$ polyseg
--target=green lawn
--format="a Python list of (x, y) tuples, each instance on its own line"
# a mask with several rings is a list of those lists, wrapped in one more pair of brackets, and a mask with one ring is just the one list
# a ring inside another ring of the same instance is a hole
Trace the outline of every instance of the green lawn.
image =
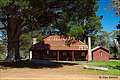
[[(84, 69), (80, 69), (82, 70), (77, 69), (76, 71), (80, 72), (82, 74), (91, 74), (104, 75), (119, 75), (120, 77), (120, 60), (112, 60), (108, 61), (104, 62), (106, 61), (93, 61), (89, 62), (81, 61), (73, 61), (75, 62), (71, 61), (69, 63), (75, 63), (80, 65), (83, 66), (87, 65), (88, 66), (95, 66), (108, 68), (108, 70), (106, 71), (98, 70)], [(67, 63), (69, 62), (65, 62)], [(74, 67), (74, 69), (75, 69), (75, 68)]]
[(86, 65), (93, 66), (98, 66), (105, 67), (109, 69), (108, 71), (101, 71), (97, 70), (98, 72), (96, 73), (100, 73), (110, 75), (120, 75), (120, 60), (111, 60), (107, 62), (103, 61), (95, 61), (97, 62), (93, 61), (92, 61), (86, 64)]

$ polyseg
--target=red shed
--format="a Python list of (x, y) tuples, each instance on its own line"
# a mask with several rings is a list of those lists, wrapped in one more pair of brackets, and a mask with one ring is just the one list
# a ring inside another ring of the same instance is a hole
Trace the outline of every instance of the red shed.
[(100, 46), (98, 46), (92, 49), (92, 57), (94, 61), (108, 61), (110, 56), (109, 51), (108, 49)]

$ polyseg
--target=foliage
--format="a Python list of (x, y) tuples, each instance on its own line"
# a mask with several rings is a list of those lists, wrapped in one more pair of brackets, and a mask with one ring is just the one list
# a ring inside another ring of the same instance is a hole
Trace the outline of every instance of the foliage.
[[(7, 49), (6, 45), (8, 45), (6, 44), (6, 31), (5, 30), (2, 30), (0, 31), (0, 59), (4, 60), (6, 58), (6, 52), (8, 52), (6, 51)], [(0, 23), (1, 24), (1, 23)], [(2, 25), (1, 26), (2, 26)]]
[(40, 33), (37, 37), (37, 42), (42, 42), (43, 40), (43, 35)]
[(31, 48), (32, 40), (31, 33), (25, 33), (21, 35), (20, 38), (20, 48), (19, 46), (20, 52), (20, 57), (23, 57), (21, 58), (26, 57), (27, 57), (29, 52), (30, 46)]
[(120, 30), (119, 29), (117, 30), (113, 30), (110, 35), (112, 39), (115, 39), (116, 38), (120, 45)]
[(120, 15), (120, 0), (112, 0), (113, 5), (116, 11), (116, 14), (119, 15)]
[[(101, 18), (102, 17), (93, 16), (91, 17), (89, 17), (87, 21), (86, 21), (84, 26), (83, 27), (84, 33), (82, 37), (81, 38), (85, 40), (86, 40), (88, 36), (90, 36), (94, 37), (97, 33), (98, 32), (102, 29), (100, 20)], [(87, 43), (87, 42), (86, 41), (86, 43)]]
[(74, 21), (69, 22), (67, 26), (67, 31), (66, 29), (67, 35), (68, 35), (77, 39), (80, 39), (82, 41), (86, 41), (87, 44), (87, 38), (88, 36), (92, 36), (92, 41), (94, 37), (95, 40), (96, 39), (98, 38), (95, 38), (96, 33), (102, 29), (100, 21), (101, 18), (96, 16), (91, 16), (93, 17), (90, 17), (86, 19), (85, 18), (83, 24), (81, 23), (82, 24), (78, 24), (74, 23)]
[(43, 40), (43, 36), (41, 31), (39, 30), (35, 30), (31, 32), (33, 33), (31, 34), (34, 39), (34, 37), (37, 38), (37, 42), (41, 42)]
[[(119, 39), (120, 30), (116, 30), (112, 31), (110, 36), (112, 39), (113, 40), (110, 46), (111, 53), (116, 54), (120, 54), (119, 50), (120, 48), (120, 37)], [(115, 42), (115, 38), (117, 40), (118, 44)]]
[(6, 56), (5, 54), (0, 52), (0, 60), (5, 60)]
[(5, 56), (6, 51), (4, 50), (6, 50), (6, 46), (2, 40), (0, 40), (0, 61), (2, 59), (3, 61), (6, 57), (6, 54)]
[(37, 38), (37, 42), (41, 42), (43, 39), (43, 37), (41, 33), (39, 32), (41, 31), (32, 31), (34, 32), (25, 33), (20, 36), (20, 48), (21, 54), (20, 52), (21, 56), (28, 56), (29, 52), (30, 47), (31, 49), (32, 43), (32, 39), (33, 37)]
[(32, 38), (30, 33), (25, 33), (21, 35), (20, 40), (20, 49), (23, 50), (29, 50), (30, 46), (31, 48)]
[(83, 23), (85, 24), (80, 23), (82, 24), (76, 24), (72, 21), (68, 23), (66, 32), (68, 33), (66, 34), (81, 40), (82, 41), (86, 40), (86, 42), (87, 42), (86, 38), (87, 39), (88, 36), (93, 36), (94, 37), (96, 33), (102, 29), (100, 21), (100, 17), (94, 16), (90, 17), (86, 20), (86, 18)]
[(6, 44), (7, 46), (6, 41), (6, 31), (5, 30), (1, 30), (0, 33), (0, 59), (3, 60), (6, 58), (6, 51), (7, 53), (6, 49), (7, 50)]
[[(24, 33), (27, 33), (34, 30), (38, 30), (42, 28), (40, 27), (46, 27), (52, 24), (53, 23), (58, 25), (59, 27), (58, 29), (60, 30), (61, 34), (65, 34), (68, 28), (67, 29), (67, 24), (71, 21), (73, 21), (78, 26), (83, 25), (83, 21), (86, 20), (87, 22), (84, 28), (78, 28), (78, 27), (72, 31), (71, 32), (72, 27), (70, 30), (70, 34), (72, 32), (74, 32), (77, 36), (84, 32), (84, 35), (80, 38), (82, 38), (86, 37), (88, 33), (92, 33), (96, 32), (97, 28), (95, 27), (97, 26), (99, 21), (97, 17), (95, 16), (96, 6), (96, 0), (36, 0), (0, 0), (0, 20), (5, 27), (3, 28), (7, 30), (8, 46), (8, 54), (9, 54), (7, 58), (11, 59), (10, 55), (15, 56), (15, 60), (19, 58), (19, 40), (20, 36)], [(95, 18), (92, 18), (93, 17)], [(96, 23), (93, 23), (94, 22)], [(73, 34), (72, 35), (73, 37)]]
[[(89, 19), (89, 22), (91, 18), (89, 17), (93, 17), (95, 16), (95, 12), (97, 9), (97, 5), (96, 0), (87, 1), (85, 0), (76, 0), (74, 1), (66, 1), (64, 8), (63, 6), (63, 10), (62, 12), (64, 13), (59, 13), (62, 15), (56, 22), (57, 25), (59, 25), (59, 28), (58, 28), (61, 32), (62, 34), (71, 33), (71, 29), (70, 29), (73, 25), (73, 27), (76, 26), (80, 26), (80, 27), (84, 25), (84, 20), (88, 21)], [(86, 31), (85, 30), (85, 28), (81, 28), (84, 30), (82, 32)], [(94, 20), (96, 21), (95, 18)], [(71, 24), (72, 22), (72, 26)], [(77, 33), (76, 35), (78, 35)]]
[(70, 31), (68, 33), (69, 36), (74, 37), (77, 39), (79, 39), (79, 38), (84, 32), (84, 31), (81, 26), (73, 25), (74, 26), (71, 25)]
[(84, 28), (86, 32), (86, 34), (91, 35), (97, 34), (95, 33), (97, 32), (101, 29), (102, 29), (100, 20), (101, 18), (96, 16), (92, 16), (91, 18), (90, 16), (86, 22), (86, 26), (85, 24)]
[(118, 52), (116, 46), (114, 44), (110, 46), (110, 53), (113, 54), (117, 54)]
[(94, 36), (96, 36), (95, 45), (98, 46), (103, 46), (107, 48), (109, 48), (109, 45), (111, 41), (110, 40), (110, 36), (109, 35), (111, 34), (105, 31), (100, 31)]

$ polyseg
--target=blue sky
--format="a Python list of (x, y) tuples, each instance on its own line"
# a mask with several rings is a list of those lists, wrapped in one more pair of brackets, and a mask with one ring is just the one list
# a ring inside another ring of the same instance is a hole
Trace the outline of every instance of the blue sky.
[(111, 31), (116, 29), (116, 25), (119, 23), (120, 19), (120, 15), (119, 17), (117, 16), (116, 16), (115, 12), (112, 8), (111, 3), (110, 5), (110, 0), (100, 0), (99, 3), (99, 8), (96, 14), (97, 16), (101, 16), (102, 14), (103, 18), (101, 21), (101, 22), (103, 29), (104, 30), (108, 32), (112, 32)]

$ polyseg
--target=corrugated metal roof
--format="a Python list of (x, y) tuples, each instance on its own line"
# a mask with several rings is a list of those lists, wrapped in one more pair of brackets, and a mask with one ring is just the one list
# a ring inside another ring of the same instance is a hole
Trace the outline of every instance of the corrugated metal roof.
[(49, 36), (45, 38), (44, 38), (43, 42), (44, 40), (44, 44), (48, 44), (49, 46), (49, 50), (88, 50), (88, 46), (84, 43), (78, 40), (74, 40), (70, 45), (66, 45), (65, 42), (65, 41), (69, 39), (67, 38), (66, 38), (63, 36), (56, 35), (53, 35)]

